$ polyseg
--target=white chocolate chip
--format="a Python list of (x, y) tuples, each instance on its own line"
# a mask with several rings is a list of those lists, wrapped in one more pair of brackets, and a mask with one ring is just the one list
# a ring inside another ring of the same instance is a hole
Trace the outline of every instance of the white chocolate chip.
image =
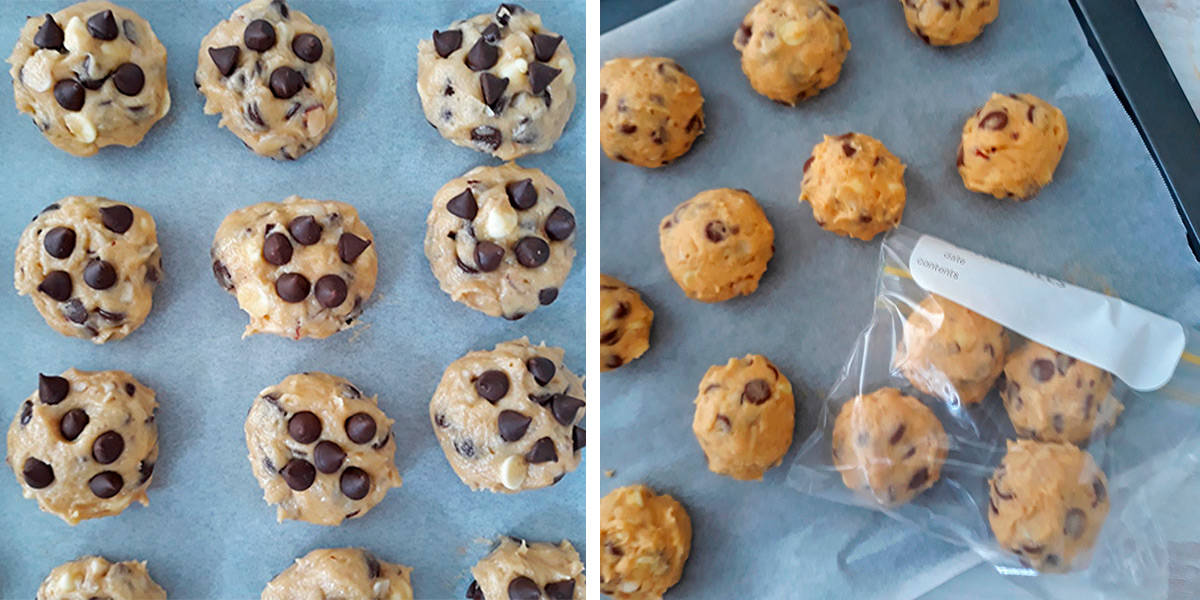
[(494, 240), (504, 239), (515, 231), (519, 222), (516, 212), (505, 202), (490, 203), (490, 210), (487, 210), (483, 220), (484, 225), (483, 229), (486, 236)]
[(524, 59), (518, 58), (502, 66), (500, 70), (500, 76), (503, 78), (514, 79), (516, 76), (525, 74), (528, 70), (528, 62)]
[(77, 16), (73, 16), (68, 22), (64, 30), (64, 47), (70, 52), (77, 52), (83, 50), (90, 36), (82, 19)]
[(626, 581), (621, 583), (620, 587), (620, 591), (623, 593), (630, 594), (636, 592), (640, 588), (640, 584), (636, 582), (630, 581)]
[(513, 455), (504, 460), (500, 467), (500, 478), (501, 482), (507, 489), (514, 490), (518, 490), (526, 477), (527, 467), (523, 457), (518, 455)]
[(36, 92), (44, 92), (50, 89), (52, 81), (51, 74), (51, 53), (58, 54), (52, 50), (39, 50), (25, 63), (20, 73), (20, 78), (28, 88)]
[(790, 21), (783, 24), (779, 29), (779, 33), (780, 37), (785, 44), (793, 46), (800, 44), (803, 39), (802, 24), (798, 21)]
[(317, 137), (325, 130), (326, 124), (326, 114), (324, 108), (319, 107), (312, 109), (305, 113), (306, 126), (308, 134), (312, 137)]
[(80, 112), (72, 112), (65, 115), (63, 119), (67, 128), (76, 139), (85, 143), (90, 143), (94, 142), (97, 136), (97, 132), (93, 123), (85, 116)]
[(373, 586), (373, 591), (376, 597), (383, 597), (390, 588), (390, 580), (386, 579), (380, 579), (375, 582)]

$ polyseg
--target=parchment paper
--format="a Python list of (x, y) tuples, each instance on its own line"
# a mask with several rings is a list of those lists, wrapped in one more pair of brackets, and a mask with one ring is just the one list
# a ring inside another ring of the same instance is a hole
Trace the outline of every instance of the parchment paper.
[[(68, 367), (128, 370), (158, 393), (160, 453), (148, 507), (132, 506), (120, 516), (88, 521), (72, 528), (25, 499), (7, 466), (0, 475), (0, 598), (32, 597), (41, 579), (56, 565), (90, 552), (115, 560), (142, 559), (172, 598), (256, 598), (267, 581), (298, 557), (317, 547), (365, 546), (384, 560), (413, 566), (417, 598), (460, 598), (467, 589), (470, 567), (491, 549), (483, 539), (507, 533), (537, 540), (568, 540), (584, 552), (583, 467), (552, 488), (509, 496), (469, 490), (453, 473), (436, 442), (428, 417), (428, 402), (445, 366), (464, 353), (523, 335), (567, 349), (567, 364), (577, 373), (584, 371), (584, 130), (581, 104), (552, 152), (518, 161), (542, 169), (563, 186), (577, 213), (579, 257), (558, 301), (515, 323), (491, 318), (455, 303), (439, 289), (422, 251), (426, 216), (437, 188), (475, 166), (499, 161), (443, 140), (425, 121), (416, 91), (416, 43), (454, 20), (497, 9), (494, 1), (293, 0), (291, 5), (329, 29), (337, 53), (341, 115), (323, 144), (296, 163), (275, 162), (252, 154), (212, 116), (206, 116), (192, 83), (200, 39), (240, 1), (126, 1), (122, 3), (145, 16), (167, 48), (173, 107), (136, 149), (108, 148), (95, 157), (78, 159), (53, 148), (12, 105), (7, 90), (0, 104), (0, 247), (10, 259), (27, 221), (45, 205), (70, 194), (102, 195), (142, 205), (156, 218), (167, 273), (146, 324), (127, 339), (100, 346), (56, 334), (45, 325), (30, 301), (5, 284), (1, 301), (0, 414), (5, 431), (23, 399), (36, 389), (38, 372), (57, 373)], [(212, 278), (208, 250), (216, 228), (229, 211), (258, 201), (278, 201), (293, 193), (354, 203), (375, 235), (380, 261), (378, 286), (361, 326), (327, 339), (294, 342), (269, 335), (240, 340), (247, 318)], [(248, 465), (242, 423), (257, 391), (305, 369), (341, 374), (380, 399), (381, 408), (396, 421), (397, 463), (405, 482), (367, 515), (332, 529), (300, 522), (277, 524)], [(585, 16), (583, 2), (521, 1), (570, 42), (580, 71), (574, 82), (584, 92)], [(57, 10), (67, 2), (8, 2), (0, 3), (0, 50), (6, 58), (27, 15)]]

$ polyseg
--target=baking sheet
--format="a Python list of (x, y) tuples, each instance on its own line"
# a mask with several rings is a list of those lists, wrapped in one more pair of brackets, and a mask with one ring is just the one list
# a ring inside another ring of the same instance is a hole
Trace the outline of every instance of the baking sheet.
[[(754, 0), (681, 0), (602, 37), (602, 59), (647, 54), (674, 57), (696, 78), (706, 99), (707, 130), (690, 153), (669, 167), (651, 171), (602, 159), (602, 270), (639, 288), (657, 315), (648, 354), (603, 378), (602, 468), (616, 473), (602, 481), (602, 491), (641, 481), (680, 498), (694, 518), (693, 552), (680, 584), (668, 595), (681, 598), (774, 597), (851, 598), (915, 598), (978, 562), (975, 556), (869, 511), (825, 502), (793, 491), (783, 484), (797, 445), (762, 483), (744, 483), (711, 474), (690, 429), (697, 384), (707, 367), (747, 353), (762, 353), (776, 363), (797, 389), (797, 442), (810, 433), (822, 395), (831, 386), (871, 312), (879, 245), (836, 236), (818, 228), (807, 205), (797, 204), (802, 164), (822, 135), (857, 130), (879, 138), (908, 165), (905, 225), (1007, 262), (1110, 293), (1193, 326), (1200, 320), (1199, 272), (1170, 197), (1150, 157), (1099, 68), (1066, 1), (1004, 2), (999, 18), (972, 44), (950, 49), (930, 48), (909, 32), (896, 2), (838, 1), (853, 44), (838, 84), (794, 108), (777, 105), (753, 92), (742, 73), (731, 36)], [(713, 305), (688, 300), (669, 277), (658, 249), (657, 223), (679, 203), (701, 191), (718, 187), (746, 187), (758, 198), (776, 231), (776, 253), (755, 295)], [(1060, 107), (1066, 115), (1072, 135), (1054, 181), (1029, 203), (1000, 201), (965, 190), (954, 166), (962, 123), (993, 91), (1033, 93)]]
[[(567, 538), (584, 553), (584, 467), (551, 488), (509, 496), (468, 490), (448, 465), (429, 425), (427, 404), (445, 367), (464, 353), (523, 335), (567, 349), (567, 364), (577, 373), (584, 372), (584, 126), (582, 102), (553, 151), (518, 162), (543, 169), (562, 186), (577, 211), (576, 263), (558, 301), (515, 323), (487, 317), (452, 301), (438, 287), (422, 251), (426, 215), (437, 188), (475, 166), (500, 161), (445, 141), (426, 124), (416, 91), (416, 42), (456, 19), (496, 10), (497, 1), (292, 0), (291, 5), (329, 29), (337, 54), (341, 115), (322, 145), (295, 163), (275, 162), (252, 154), (212, 116), (205, 116), (192, 81), (200, 39), (240, 1), (123, 1), (148, 20), (167, 49), (173, 108), (136, 149), (109, 148), (92, 158), (78, 159), (53, 148), (8, 100), (0, 101), (0, 206), (0, 247), (11, 257), (22, 229), (40, 208), (68, 194), (102, 195), (143, 206), (156, 218), (166, 274), (147, 322), (127, 339), (100, 346), (58, 335), (45, 325), (30, 301), (5, 284), (0, 314), (5, 342), (0, 350), (0, 414), (5, 430), (23, 399), (36, 389), (37, 372), (56, 373), (68, 367), (127, 370), (158, 392), (160, 453), (148, 507), (133, 506), (120, 515), (69, 526), (22, 497), (18, 483), (7, 466), (0, 475), (0, 598), (32, 597), (41, 579), (55, 566), (87, 553), (148, 561), (152, 576), (175, 598), (257, 598), (267, 580), (315, 547), (364, 546), (386, 560), (412, 566), (417, 598), (459, 598), (466, 592), (470, 567), (491, 549), (483, 539), (508, 534), (555, 541)], [(227, 213), (250, 203), (281, 200), (291, 194), (353, 203), (374, 233), (381, 265), (375, 296), (357, 328), (324, 340), (291, 341), (269, 335), (240, 340), (247, 318), (212, 278), (208, 251), (214, 231)], [(395, 420), (396, 461), (405, 483), (365, 516), (332, 529), (295, 521), (277, 524), (247, 463), (243, 427), (246, 411), (258, 391), (304, 369), (342, 375), (379, 399), (382, 409)], [(583, 2), (522, 0), (570, 43), (580, 70), (575, 82), (584, 91), (585, 13)], [(6, 58), (27, 15), (58, 10), (67, 2), (0, 2), (0, 50)]]

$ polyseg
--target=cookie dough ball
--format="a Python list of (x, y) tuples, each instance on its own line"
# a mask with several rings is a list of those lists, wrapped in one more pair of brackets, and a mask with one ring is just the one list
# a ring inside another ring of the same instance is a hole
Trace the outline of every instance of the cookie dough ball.
[(584, 600), (586, 588), (584, 567), (578, 554), (570, 543), (564, 540), (558, 545), (547, 543), (531, 543), (510, 538), (503, 538), (496, 549), (470, 569), (474, 579), (469, 586), (465, 596), (468, 600), (511, 599)]
[(147, 22), (133, 11), (105, 1), (90, 1), (73, 5), (52, 14), (46, 13), (28, 18), (9, 59), (17, 109), (32, 116), (34, 123), (48, 140), (59, 148), (76, 156), (92, 156), (102, 147), (112, 145), (133, 146), (138, 144), (154, 124), (167, 114), (171, 103), (166, 80), (166, 51)]
[(48, 206), (27, 226), (18, 243), (14, 272), (14, 284), (19, 294), (30, 296), (47, 324), (64, 335), (88, 339), (98, 344), (123, 338), (141, 325), (151, 310), (153, 292), (163, 277), (162, 262), (154, 219), (144, 209), (104, 198), (71, 196)]
[(659, 495), (643, 484), (614, 489), (602, 499), (600, 508), (601, 540), (601, 592), (618, 600), (660, 600), (667, 590), (679, 581), (690, 551), (692, 536), (691, 520), (683, 506), (669, 495)]
[(228, 128), (250, 149), (259, 155), (279, 160), (295, 160), (319, 145), (338, 117), (337, 76), (333, 45), (325, 28), (315, 24), (302, 12), (289, 8), (285, 0), (253, 0), (235, 10), (229, 18), (218, 23), (201, 41), (195, 78), (196, 87), (205, 98), (204, 114), (221, 114), (219, 126)]
[(973, 40), (982, 33), (983, 29), (997, 18), (999, 0), (956, 0), (952, 2), (944, 0), (901, 0), (908, 28), (926, 43), (935, 46), (946, 46), (964, 44)]
[(681, 204), (660, 223), (660, 247), (670, 274), (688, 297), (704, 302), (717, 302), (754, 292), (774, 252), (774, 231), (758, 203), (748, 191), (724, 188), (706, 191)]
[(948, 439), (940, 422), (931, 410), (914, 397), (904, 395), (896, 388), (882, 388), (869, 394), (857, 396), (842, 406), (834, 423), (832, 453), (834, 465), (841, 473), (844, 484), (850, 489), (864, 494), (884, 506), (897, 506), (908, 502), (933, 485), (938, 479), (949, 448)]
[(990, 194), (997, 198), (1029, 199), (1050, 182), (1068, 141), (1067, 123), (1063, 113), (1052, 105), (1030, 94), (1016, 94), (1004, 95), (993, 93), (989, 101), (965, 122), (957, 156), (957, 168), (967, 190)]
[(35, 600), (65, 600), (102, 598), (112, 600), (167, 600), (166, 591), (151, 579), (144, 561), (127, 561), (112, 563), (100, 556), (86, 556), (54, 568), (38, 588)]
[(990, 480), (989, 524), (1000, 546), (1016, 554), (1023, 564), (1042, 571), (1062, 572), (1086, 562), (1086, 555), (1100, 532), (1109, 510), (1106, 476), (1088, 453), (1070, 444), (1022, 440), (1008, 442), (1006, 455)]
[(903, 325), (903, 338), (897, 351), (895, 365), (916, 389), (946, 401), (967, 404), (978, 403), (987, 395), (1003, 368), (1008, 348), (1008, 339), (1002, 326), (962, 306), (932, 293), (916, 307)]
[(600, 115), (600, 138), (602, 149), (610, 159), (649, 168), (661, 167), (687, 153), (698, 136), (704, 132), (703, 98), (697, 83), (684, 69), (671, 59), (656, 57), (615, 58), (605, 63), (601, 71)]
[(454, 300), (486, 314), (513, 320), (519, 319), (541, 306), (553, 303), (570, 272), (574, 257), (575, 212), (561, 188), (543, 172), (511, 164), (479, 167), (449, 182), (438, 191), (427, 219), (425, 254), (442, 290)]
[(575, 105), (576, 88), (573, 80), (576, 68), (570, 48), (563, 37), (544, 27), (538, 14), (511, 3), (503, 3), (495, 12), (453, 22), (444, 30), (435, 30), (431, 38), (418, 43), (418, 91), (427, 120), (445, 138), (456, 144), (508, 160), (549, 150), (560, 137)]
[(264, 501), (277, 507), (277, 520), (299, 520), (321, 525), (338, 525), (345, 519), (361, 517), (382, 500), (390, 488), (400, 487), (402, 480), (393, 461), (396, 445), (391, 433), (392, 421), (379, 409), (376, 397), (367, 395), (345, 379), (323, 373), (291, 374), (277, 385), (266, 388), (256, 397), (247, 416), (244, 429), (251, 467), (264, 492)]
[(1113, 382), (1110, 374), (1094, 366), (1031, 341), (1009, 356), (1004, 368), (1004, 376), (998, 384), (1001, 398), (1018, 435), (1036, 440), (1085, 444), (1094, 432), (1110, 431), (1124, 406), (1109, 394)]
[(8, 431), (6, 461), (14, 470), (26, 498), (36, 499), (40, 508), (73, 525), (83, 520), (120, 514), (135, 500), (147, 506), (146, 488), (150, 485), (158, 452), (155, 393), (124, 371), (81, 371), (71, 368), (59, 376), (39, 375), (39, 389), (22, 403)]
[(843, 63), (851, 47), (846, 27), (837, 7), (822, 0), (760, 0), (745, 17), (733, 39), (734, 46), (741, 54), (741, 67), (755, 91), (776, 102), (791, 106), (833, 85), (838, 80)]
[(649, 349), (649, 339), (654, 313), (644, 302), (637, 291), (614, 277), (602, 274), (600, 287), (601, 317), (601, 372), (613, 370), (643, 355)]
[(864, 134), (851, 132), (835, 137), (825, 136), (823, 141), (815, 146), (812, 154), (803, 165), (804, 172), (800, 202), (808, 202), (812, 207), (814, 218), (821, 227), (831, 232), (867, 241), (899, 224), (906, 204), (906, 188), (902, 179), (906, 166), (878, 140)]
[(348, 600), (412, 600), (414, 596), (411, 584), (411, 568), (381, 561), (369, 552), (358, 548), (317, 549), (296, 560), (293, 564), (270, 581), (261, 594), (261, 600), (324, 600), (328, 598), (340, 598)]
[(377, 273), (377, 257), (371, 233), (353, 206), (342, 202), (313, 200), (292, 196), (279, 203), (264, 202), (236, 210), (225, 218), (215, 235), (211, 251), (213, 273), (218, 283), (237, 298), (239, 307), (251, 317), (244, 334), (269, 333), (291, 338), (323, 338), (354, 326), (375, 286)]
[(706, 455), (710, 471), (740, 480), (761, 480), (765, 471), (780, 464), (792, 441), (794, 424), (794, 402), (791, 384), (768, 359), (760, 355), (748, 355), (740, 359), (732, 358), (724, 365), (710, 367), (700, 382), (692, 429)]

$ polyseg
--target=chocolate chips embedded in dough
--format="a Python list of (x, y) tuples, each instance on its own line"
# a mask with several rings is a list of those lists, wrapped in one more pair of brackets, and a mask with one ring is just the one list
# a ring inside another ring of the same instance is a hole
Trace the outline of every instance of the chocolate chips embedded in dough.
[(86, 23), (89, 34), (93, 37), (100, 40), (109, 41), (116, 39), (119, 33), (115, 19), (111, 10), (105, 10), (91, 16)]
[(304, 33), (294, 37), (291, 46), (293, 53), (307, 63), (315, 63), (322, 57), (324, 49), (323, 44), (317, 36), (309, 33)]
[(437, 54), (442, 58), (446, 58), (451, 54), (461, 48), (462, 42), (462, 30), (457, 30), (439, 31), (435, 30), (432, 37)]
[(219, 48), (209, 48), (208, 53), (210, 57), (217, 69), (223, 76), (227, 77), (232, 74), (237, 67), (240, 54), (240, 46), (227, 46)]
[(265, 52), (273, 48), (276, 43), (276, 31), (270, 22), (262, 19), (256, 19), (246, 26), (243, 36), (243, 41), (247, 48), (260, 52)]

